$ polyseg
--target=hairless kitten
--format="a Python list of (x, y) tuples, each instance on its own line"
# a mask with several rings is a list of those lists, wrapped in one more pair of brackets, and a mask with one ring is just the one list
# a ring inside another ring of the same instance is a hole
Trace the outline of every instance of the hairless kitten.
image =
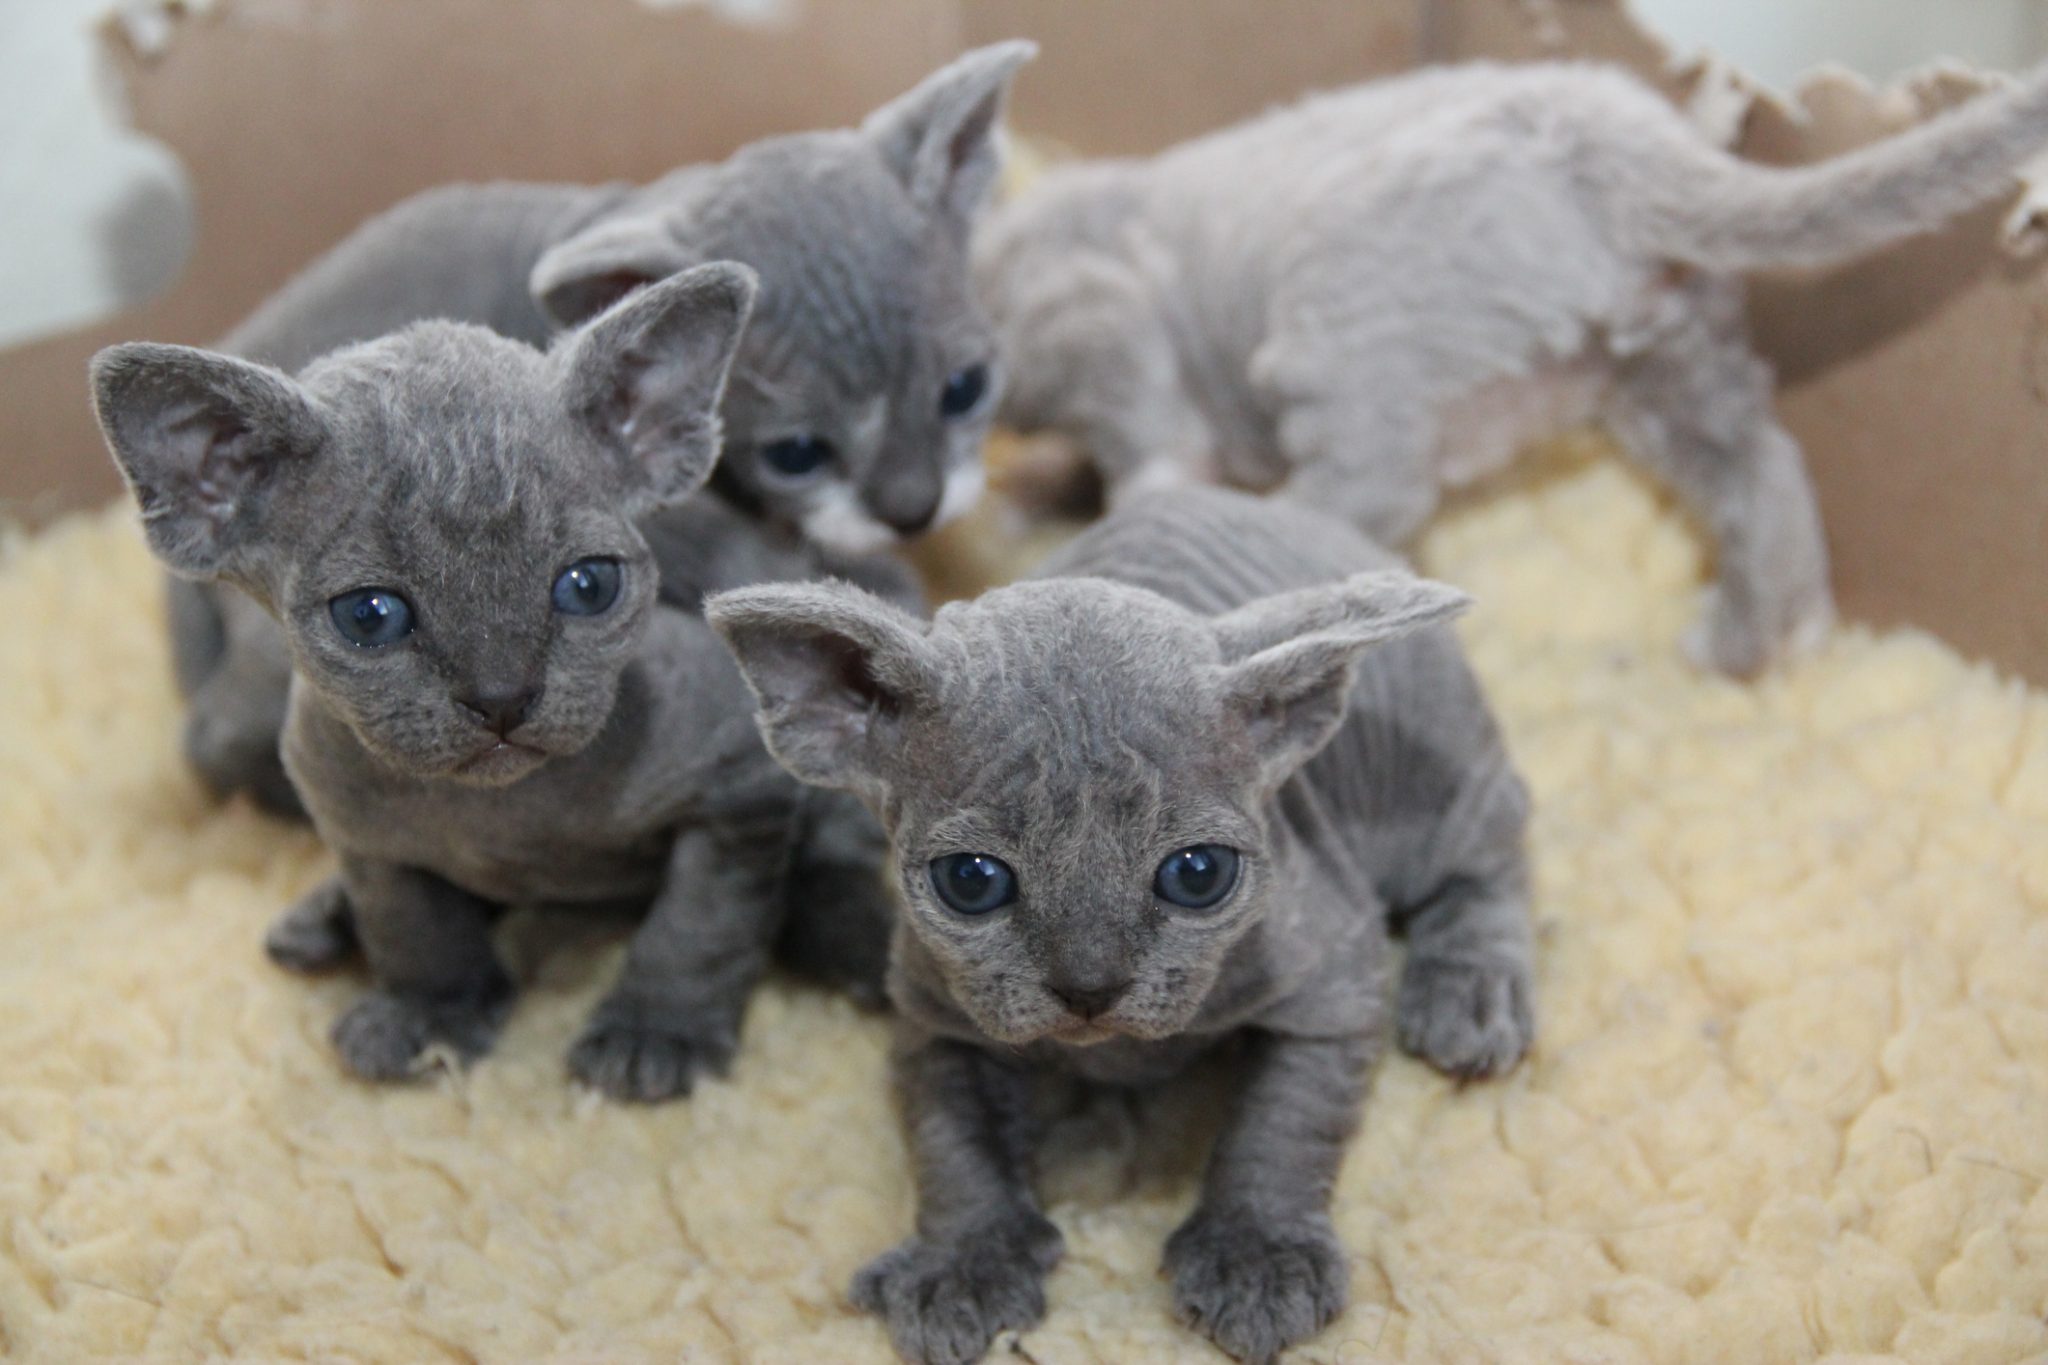
[(860, 793), (888, 826), (904, 905), (892, 946), (890, 993), (900, 1008), (898, 1077), (918, 1184), (916, 1235), (860, 1272), (853, 1297), (885, 1318), (904, 1357), (949, 1364), (977, 1359), (999, 1331), (1027, 1328), (1043, 1315), (1042, 1281), (1062, 1247), (1030, 1189), (1026, 1091), (1034, 1070), (1053, 1068), (1114, 1085), (1154, 1082), (1229, 1041), (1243, 1072), (1195, 1209), (1165, 1247), (1179, 1315), (1239, 1358), (1262, 1362), (1329, 1323), (1347, 1301), (1347, 1264), (1326, 1209), (1383, 1030), (1389, 925), (1409, 940), (1392, 1013), (1403, 1046), (1460, 1077), (1496, 1074), (1521, 1057), (1533, 1035), (1523, 787), (1449, 629), (1463, 595), (1412, 575), (1348, 527), (1301, 508), (1218, 490), (1180, 490), (1124, 504), (1029, 580), (941, 609), (929, 624), (845, 584), (763, 585), (710, 598), (706, 615), (741, 660), (772, 752), (802, 780)]
[[(222, 350), (293, 373), (328, 352), (432, 317), (471, 322), (537, 345), (636, 289), (704, 261), (737, 259), (760, 272), (762, 289), (722, 406), (725, 446), (710, 497), (660, 510), (645, 528), (661, 565), (664, 597), (689, 606), (715, 587), (835, 573), (915, 601), (914, 579), (880, 550), (967, 510), (981, 490), (980, 451), (1000, 384), (990, 330), (971, 296), (967, 238), (999, 171), (996, 130), (1008, 84), (1036, 47), (1012, 41), (969, 52), (852, 128), (762, 139), (718, 163), (686, 167), (647, 185), (458, 184), (421, 193), (368, 222), (270, 298), (222, 342)], [(178, 678), (189, 700), (186, 751), (202, 778), (219, 793), (243, 791), (287, 814), (299, 805), (275, 754), (288, 681), (288, 652), (265, 612), (209, 583), (173, 582), (170, 620)]]
[(887, 894), (872, 876), (792, 905), (786, 874), (801, 827), (801, 789), (771, 761), (749, 721), (745, 685), (702, 617), (661, 603), (643, 519), (698, 489), (717, 458), (719, 397), (756, 288), (747, 268), (724, 262), (694, 269), (628, 298), (545, 352), (472, 325), (433, 321), (335, 352), (292, 376), (202, 349), (135, 343), (103, 351), (92, 367), (97, 412), (157, 555), (173, 572), (232, 585), (274, 617), (293, 673), (283, 733), (284, 762), (340, 872), (306, 899), (311, 919), (348, 914), (376, 987), (338, 1020), (332, 1037), (347, 1067), (373, 1080), (412, 1075), (436, 1043), (467, 1059), (487, 1050), (515, 991), (489, 940), (492, 919), (509, 904), (645, 905), (623, 972), (569, 1055), (574, 1075), (618, 1098), (661, 1100), (729, 1061), (743, 1008), (789, 912), (837, 921), (816, 935), (839, 972), (877, 974), (886, 954)]
[(1713, 148), (1670, 103), (1621, 70), (1581, 64), (1473, 65), (1438, 69), (1319, 96), (1143, 160), (1058, 167), (991, 219), (977, 246), (977, 274), (1002, 336), (1009, 377), (999, 417), (1013, 425), (1074, 435), (1116, 490), (1193, 480), (1273, 490), (1344, 517), (1387, 543), (1406, 542), (1432, 513), (1442, 492), (1504, 465), (1527, 439), (1598, 417), (1696, 512), (1719, 551), (1714, 600), (1687, 647), (1703, 663), (1744, 676), (1818, 637), (1833, 617), (1824, 543), (1800, 450), (1772, 413), (1772, 374), (1747, 341), (1741, 271), (1832, 263), (1925, 231), (2010, 189), (2019, 163), (2048, 142), (2048, 73), (2038, 73), (1891, 139), (1809, 168), (1767, 168)]

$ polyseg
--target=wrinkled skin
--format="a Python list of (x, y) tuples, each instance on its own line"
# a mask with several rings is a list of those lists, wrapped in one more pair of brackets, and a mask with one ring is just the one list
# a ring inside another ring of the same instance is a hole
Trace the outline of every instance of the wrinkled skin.
[[(324, 354), (430, 317), (472, 322), (538, 346), (636, 289), (706, 261), (733, 259), (754, 267), (764, 282), (721, 409), (726, 452), (705, 497), (652, 510), (645, 530), (660, 559), (664, 597), (693, 609), (707, 591), (773, 579), (845, 576), (914, 603), (915, 580), (884, 551), (968, 510), (982, 489), (980, 452), (1002, 383), (991, 331), (971, 293), (966, 241), (999, 170), (995, 133), (1009, 81), (1034, 48), (1008, 42), (968, 53), (851, 129), (783, 135), (748, 145), (723, 162), (683, 168), (645, 186), (453, 185), (421, 193), (370, 221), (284, 287), (222, 341), (223, 350), (295, 373)], [(189, 713), (186, 751), (201, 779), (222, 795), (243, 791), (288, 815), (298, 804), (275, 755), (289, 672), (265, 615), (209, 583), (172, 582), (170, 619)], [(830, 448), (815, 468), (792, 474), (763, 453), (798, 436)], [(948, 381), (979, 373), (979, 392)]]
[[(1326, 1325), (1346, 1302), (1348, 1263), (1328, 1219), (1328, 1199), (1385, 1025), (1389, 930), (1409, 941), (1393, 1012), (1400, 1042), (1451, 1075), (1481, 1077), (1513, 1066), (1534, 1036), (1523, 789), (1445, 621), (1464, 604), (1459, 593), (1415, 578), (1343, 525), (1293, 507), (1215, 490), (1184, 490), (1126, 503), (1030, 579), (918, 620), (845, 585), (770, 585), (712, 597), (706, 613), (740, 658), (773, 753), (802, 780), (862, 795), (888, 828), (904, 911), (893, 941), (890, 992), (902, 1015), (895, 1066), (920, 1191), (916, 1235), (856, 1279), (855, 1301), (882, 1315), (905, 1358), (926, 1363), (976, 1360), (999, 1333), (1035, 1324), (1060, 1240), (1030, 1188), (1032, 1076), (1052, 1069), (1115, 1085), (1158, 1082), (1226, 1042), (1237, 1047), (1240, 1083), (1196, 1208), (1165, 1249), (1178, 1314), (1239, 1359), (1265, 1361)], [(1240, 870), (1219, 901), (1195, 907), (1168, 897), (1165, 867), (1195, 845), (1234, 849)], [(1012, 878), (1010, 899), (970, 913), (940, 891), (949, 858), (996, 859)]]
[[(569, 1055), (575, 1076), (619, 1099), (663, 1100), (729, 1063), (747, 997), (790, 919), (789, 857), (826, 824), (820, 808), (774, 766), (748, 722), (745, 686), (701, 617), (661, 602), (655, 558), (640, 527), (650, 512), (688, 497), (707, 477), (718, 448), (717, 404), (755, 287), (746, 268), (724, 263), (693, 270), (629, 298), (544, 353), (474, 326), (431, 322), (331, 355), (294, 377), (217, 353), (143, 343), (109, 349), (93, 365), (97, 414), (140, 508), (152, 549), (174, 572), (232, 586), (274, 618), (294, 675), (284, 727), (284, 765), (340, 870), (289, 914), (271, 941), (279, 958), (310, 968), (360, 946), (375, 988), (336, 1023), (333, 1040), (346, 1067), (372, 1081), (414, 1076), (440, 1049), (464, 1061), (487, 1051), (515, 993), (490, 941), (492, 921), (514, 903), (644, 908), (621, 975)], [(887, 898), (871, 871), (804, 905), (841, 941), (870, 940), (845, 958), (873, 975), (882, 960)], [(856, 845), (838, 838), (824, 856), (842, 862)]]
[(1141, 160), (1059, 166), (993, 216), (977, 242), (977, 275), (1007, 356), (1004, 423), (1070, 438), (1098, 465), (1115, 498), (1194, 481), (1272, 491), (1347, 520), (1383, 543), (1404, 544), (1429, 520), (1443, 492), (1504, 466), (1526, 442), (1599, 420), (1693, 511), (1719, 556), (1709, 608), (1686, 643), (1698, 662), (1744, 676), (1818, 641), (1833, 617), (1825, 545), (1801, 451), (1774, 414), (1771, 372), (1748, 343), (1742, 272), (1834, 263), (1930, 230), (2009, 191), (2019, 166), (2048, 142), (2048, 71), (1974, 100), (1921, 127), (1811, 168), (1773, 169), (1740, 161), (1711, 145), (1661, 96), (1623, 72), (1586, 63), (1441, 67), (1319, 96)]

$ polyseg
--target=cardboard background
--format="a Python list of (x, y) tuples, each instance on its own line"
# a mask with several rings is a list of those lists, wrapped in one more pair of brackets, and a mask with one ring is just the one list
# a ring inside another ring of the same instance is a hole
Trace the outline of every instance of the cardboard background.
[[(775, 131), (850, 121), (964, 46), (1022, 33), (1046, 47), (1020, 83), (1013, 125), (1088, 153), (1140, 152), (1231, 121), (1300, 92), (1436, 59), (1586, 55), (1625, 62), (1676, 90), (1661, 49), (1608, 0), (1537, 6), (1514, 0), (1287, 0), (1121, 0), (1113, 6), (1055, 0), (791, 0), (787, 22), (743, 27), (700, 9), (653, 11), (625, 0), (222, 0), (203, 16), (168, 7), (173, 38), (153, 57), (113, 39), (135, 125), (179, 151), (192, 178), (200, 229), (194, 259), (166, 297), (101, 326), (0, 353), (0, 508), (32, 520), (111, 497), (117, 486), (86, 409), (84, 362), (101, 345), (132, 338), (204, 343), (360, 219), (418, 188), (452, 179), (642, 179)], [(1942, 234), (1816, 279), (1760, 282), (1754, 303), (1758, 340), (1785, 380), (1782, 409), (1816, 471), (1845, 613), (1875, 623), (1913, 622), (2038, 681), (2048, 681), (2048, 340), (2048, 290), (2039, 267), (2009, 262), (1995, 246), (1998, 211), (1985, 211)], [(1752, 109), (1737, 150), (1775, 163), (1809, 160), (1882, 135), (1972, 85), (1961, 80), (1890, 100), (1841, 82), (1816, 88), (1810, 121), (1766, 104)]]

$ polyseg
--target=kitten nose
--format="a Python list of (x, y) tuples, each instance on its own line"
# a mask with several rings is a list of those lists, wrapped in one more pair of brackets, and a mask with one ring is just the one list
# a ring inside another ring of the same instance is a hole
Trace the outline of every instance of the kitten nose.
[(456, 696), (455, 700), (478, 723), (502, 737), (508, 736), (523, 723), (539, 696), (539, 688), (511, 687), (480, 687)]
[(942, 479), (906, 470), (896, 477), (868, 489), (864, 498), (875, 517), (905, 537), (920, 534), (934, 522), (943, 499), (944, 484)]
[(1129, 989), (1132, 982), (1127, 978), (1113, 981), (1070, 981), (1057, 984), (1048, 983), (1048, 988), (1073, 1011), (1085, 1019), (1092, 1019), (1105, 1013), (1115, 1005)]
[(917, 535), (928, 529), (936, 517), (940, 504), (940, 497), (934, 496), (920, 507), (907, 512), (899, 511), (888, 515), (884, 518), (899, 534), (907, 537)]

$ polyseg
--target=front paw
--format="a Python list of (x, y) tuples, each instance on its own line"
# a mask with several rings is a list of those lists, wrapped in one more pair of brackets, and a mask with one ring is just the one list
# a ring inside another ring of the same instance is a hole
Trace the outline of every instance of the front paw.
[(884, 1318), (897, 1351), (915, 1365), (966, 1365), (981, 1358), (1000, 1331), (1022, 1331), (1038, 1324), (1045, 1312), (1043, 1280), (1062, 1255), (1064, 1239), (1050, 1221), (1034, 1213), (1010, 1225), (940, 1242), (912, 1238), (872, 1262), (858, 1273), (849, 1292), (856, 1306)]
[(1182, 1322), (1205, 1335), (1236, 1359), (1258, 1365), (1274, 1360), (1281, 1351), (1323, 1329), (1341, 1313), (1348, 1299), (1348, 1261), (1328, 1219), (1320, 1214), (1272, 1223), (1249, 1213), (1211, 1213), (1200, 1209), (1168, 1239), (1164, 1267), (1172, 1279), (1176, 1312)]
[(573, 1077), (613, 1099), (628, 1102), (652, 1103), (687, 1095), (700, 1074), (724, 1075), (738, 1046), (730, 1026), (704, 1026), (685, 1019), (650, 1017), (647, 1010), (601, 1004), (568, 1054), (568, 1067)]
[(489, 1051), (511, 1003), (510, 991), (481, 999), (453, 1002), (424, 1000), (380, 990), (365, 996), (341, 1016), (332, 1028), (331, 1039), (346, 1068), (361, 1078), (377, 1082), (407, 1079), (423, 1070), (423, 1056), (435, 1043), (447, 1046), (466, 1064)]
[(273, 962), (288, 970), (303, 974), (317, 974), (340, 967), (355, 957), (358, 947), (350, 906), (338, 880), (328, 880), (279, 915), (265, 932), (264, 949)]
[(1495, 1075), (1513, 1066), (1526, 1052), (1534, 1037), (1533, 988), (1527, 963), (1516, 961), (1479, 961), (1411, 953), (1402, 977), (1397, 1005), (1397, 1032), (1401, 1048), (1448, 1074), (1465, 1080)]

